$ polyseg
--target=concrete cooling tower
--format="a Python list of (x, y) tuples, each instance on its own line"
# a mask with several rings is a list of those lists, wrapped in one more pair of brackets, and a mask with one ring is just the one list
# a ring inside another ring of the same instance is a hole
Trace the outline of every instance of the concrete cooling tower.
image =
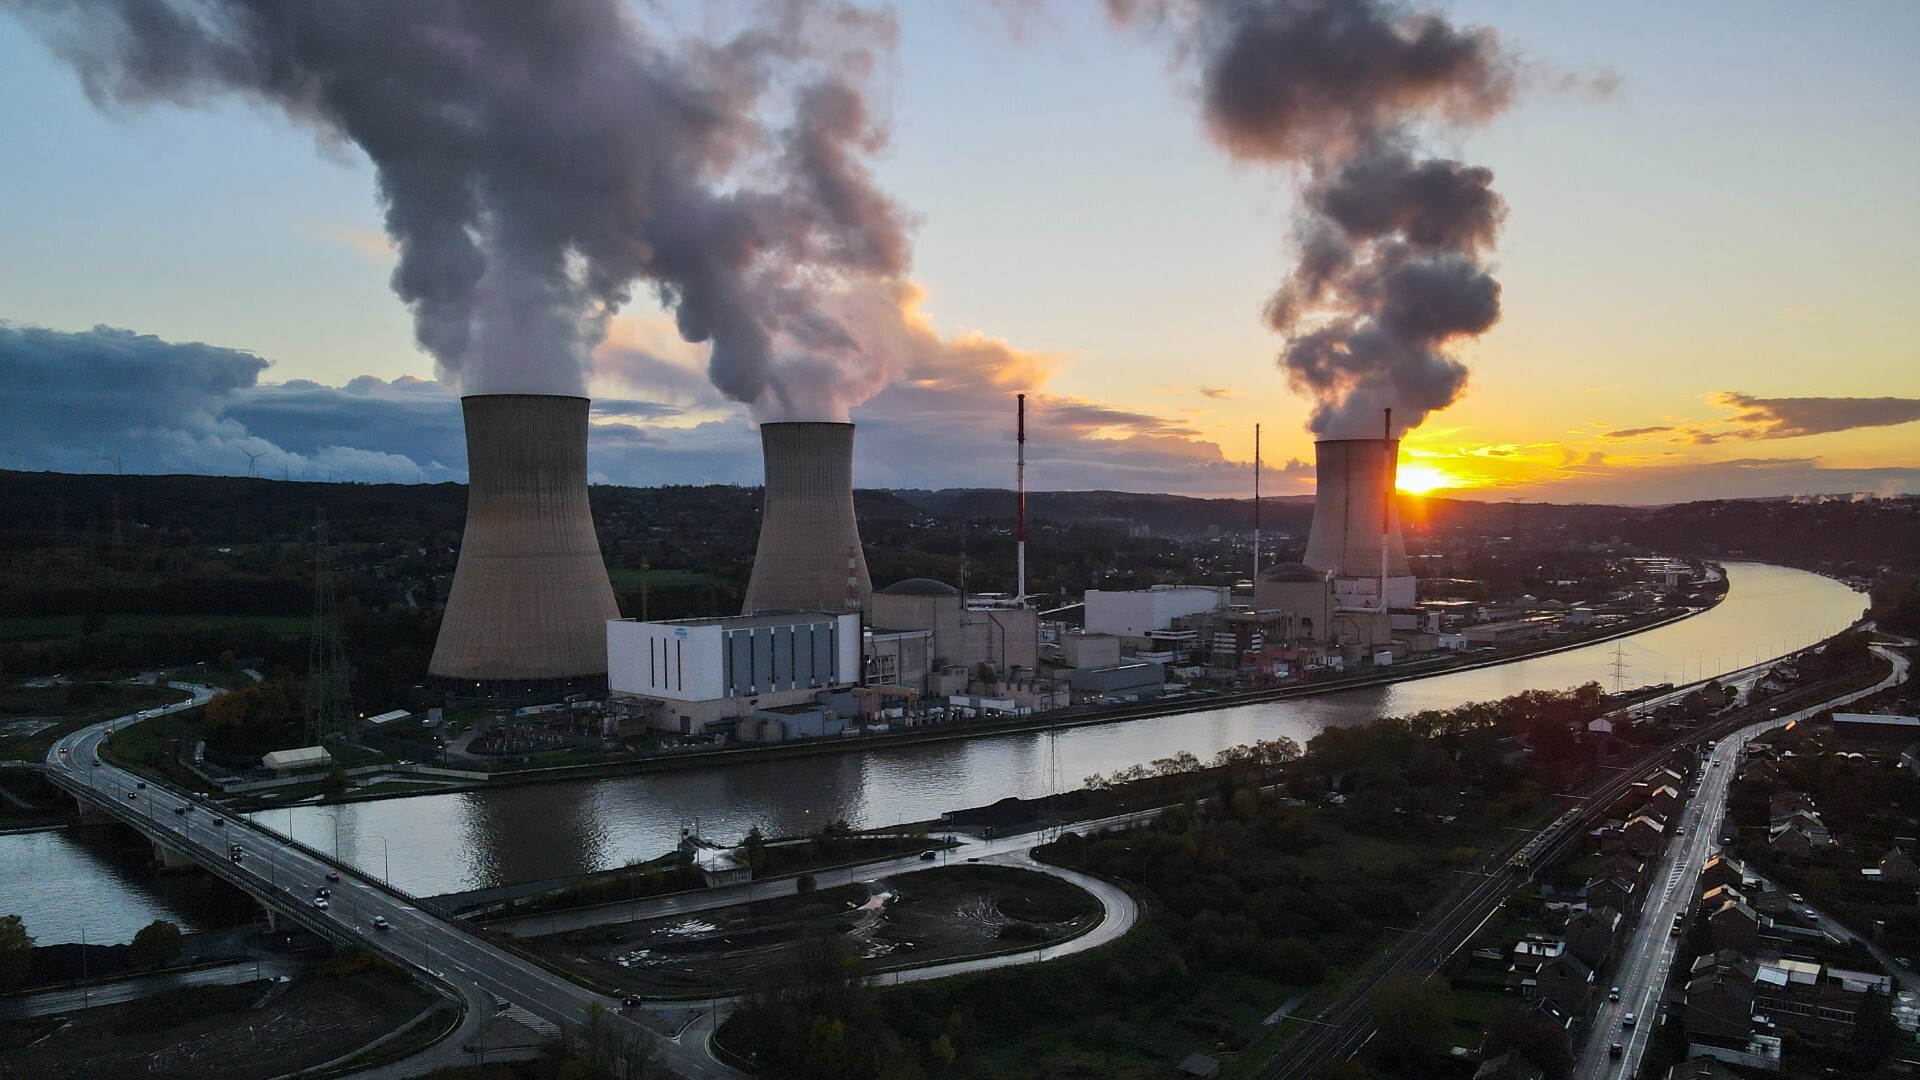
[(760, 536), (743, 607), (744, 614), (773, 610), (868, 611), (872, 588), (855, 518), (851, 476), (854, 424), (821, 422), (778, 422), (761, 425), (766, 480)]
[(1399, 441), (1387, 439), (1329, 439), (1316, 442), (1317, 483), (1314, 515), (1303, 563), (1308, 567), (1335, 575), (1336, 604), (1377, 606), (1383, 578), (1388, 607), (1405, 608), (1415, 604), (1414, 581), (1403, 544), (1397, 501), (1393, 498)]
[(469, 473), (468, 512), (457, 566), (429, 671), (437, 678), (530, 688), (605, 680), (607, 670), (606, 622), (620, 617), (591, 519), (587, 491), (588, 398), (566, 396), (502, 394), (463, 397)]

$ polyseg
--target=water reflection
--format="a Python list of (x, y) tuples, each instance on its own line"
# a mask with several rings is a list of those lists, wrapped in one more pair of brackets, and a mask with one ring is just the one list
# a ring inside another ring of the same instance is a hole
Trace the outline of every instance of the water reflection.
[[(1865, 597), (1819, 575), (1756, 564), (1734, 563), (1728, 599), (1711, 612), (1636, 636), (1518, 663), (1296, 701), (1261, 704), (1060, 731), (1055, 738), (1031, 732), (951, 742), (594, 780), (520, 786), (268, 812), (261, 821), (330, 852), (378, 877), (390, 866), (392, 883), (420, 895), (562, 876), (657, 856), (675, 845), (684, 826), (732, 840), (756, 825), (771, 836), (810, 833), (839, 818), (861, 827), (925, 820), (945, 811), (1020, 796), (1076, 787), (1091, 773), (1105, 773), (1187, 750), (1205, 759), (1226, 746), (1285, 735), (1303, 743), (1328, 726), (1358, 724), (1378, 717), (1506, 696), (1529, 688), (1559, 689), (1597, 680), (1610, 688), (1617, 647), (1628, 687), (1692, 678), (1782, 654), (1844, 627), (1865, 609)], [(33, 859), (18, 838), (0, 838), (0, 881), (14, 909), (13, 894), (25, 891), (43, 923), (65, 902), (31, 877)], [(109, 899), (104, 904), (159, 905), (140, 882), (125, 881), (106, 869), (68, 871), (73, 886)]]

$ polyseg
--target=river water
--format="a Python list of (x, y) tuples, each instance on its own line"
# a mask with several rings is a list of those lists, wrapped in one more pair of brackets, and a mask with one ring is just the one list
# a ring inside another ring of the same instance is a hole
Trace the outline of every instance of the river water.
[[(1285, 735), (1304, 743), (1326, 727), (1507, 696), (1529, 688), (1560, 689), (1595, 680), (1612, 689), (1617, 646), (1627, 687), (1703, 677), (1783, 654), (1842, 628), (1862, 614), (1867, 598), (1826, 577), (1763, 564), (1729, 563), (1729, 596), (1712, 611), (1627, 638), (1510, 664), (1304, 699), (1067, 729), (1054, 736), (1032, 732), (624, 777), (519, 786), (263, 812), (258, 820), (420, 896), (575, 874), (657, 856), (675, 845), (684, 826), (729, 841), (756, 825), (771, 836), (812, 832), (838, 818), (863, 827), (930, 819), (944, 811), (1078, 787), (1084, 778), (1188, 750), (1203, 759), (1228, 746)], [(65, 939), (74, 892), (86, 894), (86, 919), (105, 933), (108, 911), (125, 905), (124, 940), (168, 901), (121, 874), (87, 875), (85, 863), (58, 849), (74, 846), (65, 833), (0, 838), (0, 913), (19, 911), (43, 942)], [(58, 883), (38, 880), (34, 864), (60, 867)]]

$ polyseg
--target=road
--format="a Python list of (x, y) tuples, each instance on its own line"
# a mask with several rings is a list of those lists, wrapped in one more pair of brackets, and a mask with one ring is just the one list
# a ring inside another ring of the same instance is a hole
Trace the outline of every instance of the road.
[(278, 958), (243, 959), (183, 972), (170, 972), (119, 979), (82, 988), (65, 988), (12, 996), (0, 1002), (0, 1020), (16, 1021), (67, 1013), (82, 1009), (133, 1001), (182, 987), (241, 984), (258, 980), (292, 976), (309, 968), (311, 964)]
[[(1877, 646), (1874, 651), (1894, 664), (1889, 676), (1874, 686), (1749, 725), (1720, 739), (1703, 767), (1698, 792), (1687, 801), (1677, 820), (1685, 835), (1675, 834), (1650, 881), (1649, 892), (1612, 982), (1622, 990), (1621, 1002), (1601, 1002), (1573, 1074), (1576, 1080), (1634, 1076), (1657, 1024), (1657, 1013), (1681, 937), (1671, 932), (1675, 916), (1690, 913), (1699, 876), (1707, 859), (1719, 849), (1718, 838), (1725, 813), (1728, 792), (1743, 748), (1754, 738), (1783, 725), (1805, 719), (1896, 685), (1905, 679), (1909, 662), (1904, 655)], [(1617, 1059), (1610, 1057), (1610, 1045), (1620, 1042), (1624, 1053)], [(1622, 1027), (1628, 1012), (1638, 1019), (1633, 1029)]]
[[(1389, 945), (1343, 996), (1311, 1021), (1311, 1026), (1288, 1043), (1261, 1076), (1305, 1080), (1321, 1062), (1342, 1060), (1359, 1051), (1374, 1036), (1370, 993), (1389, 977), (1402, 972), (1425, 973), (1436, 969), (1476, 934), (1506, 896), (1527, 877), (1505, 865), (1508, 859), (1524, 848), (1535, 855), (1534, 865), (1550, 865), (1577, 845), (1602, 813), (1635, 783), (1668, 762), (1674, 746), (1712, 737), (1718, 729), (1711, 725), (1691, 733), (1634, 766), (1597, 781), (1575, 799), (1580, 812), (1563, 816), (1543, 831), (1516, 839), (1488, 865), (1494, 866), (1424, 916), (1414, 928)], [(1785, 656), (1712, 679), (1723, 685), (1750, 685)], [(1694, 683), (1630, 707), (1635, 711), (1679, 699), (1703, 684)], [(1904, 673), (1904, 659), (1896, 659), (1895, 679)], [(1809, 714), (1837, 703), (1831, 701), (1809, 708)], [(1843, 700), (1852, 700), (1868, 692), (1843, 696)]]

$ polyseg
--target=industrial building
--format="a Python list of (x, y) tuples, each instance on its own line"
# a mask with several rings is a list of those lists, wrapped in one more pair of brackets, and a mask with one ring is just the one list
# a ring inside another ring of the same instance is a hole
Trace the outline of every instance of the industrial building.
[(876, 591), (872, 596), (868, 648), (870, 680), (913, 690), (930, 699), (940, 700), (966, 694), (1014, 700), (1016, 707), (1043, 709), (1055, 704), (1055, 688), (1039, 675), (1038, 612), (1014, 600), (986, 597), (968, 599), (955, 587), (933, 579), (915, 577)]
[[(687, 735), (742, 737), (742, 720), (751, 719), (749, 741), (834, 733), (855, 708), (849, 695), (842, 701), (822, 701), (861, 682), (861, 628), (858, 613), (811, 611), (649, 622), (615, 619), (604, 624), (611, 694), (609, 707), (621, 717), (623, 734), (641, 727)], [(769, 719), (778, 730), (766, 730)]]
[(588, 398), (504, 393), (462, 398), (468, 456), (468, 511), (456, 569), (428, 672), (465, 693), (533, 692), (603, 685), (607, 671), (606, 621), (619, 614), (591, 518), (587, 494)]
[(760, 425), (766, 479), (759, 539), (743, 605), (743, 614), (771, 611), (867, 611), (873, 590), (855, 518), (852, 483), (853, 424), (823, 422), (779, 422)]
[(1228, 607), (1231, 603), (1231, 587), (1161, 584), (1142, 590), (1117, 591), (1089, 590), (1085, 593), (1084, 627), (1087, 633), (1112, 635), (1120, 638), (1126, 649), (1154, 649), (1153, 633), (1170, 629), (1176, 618)]

